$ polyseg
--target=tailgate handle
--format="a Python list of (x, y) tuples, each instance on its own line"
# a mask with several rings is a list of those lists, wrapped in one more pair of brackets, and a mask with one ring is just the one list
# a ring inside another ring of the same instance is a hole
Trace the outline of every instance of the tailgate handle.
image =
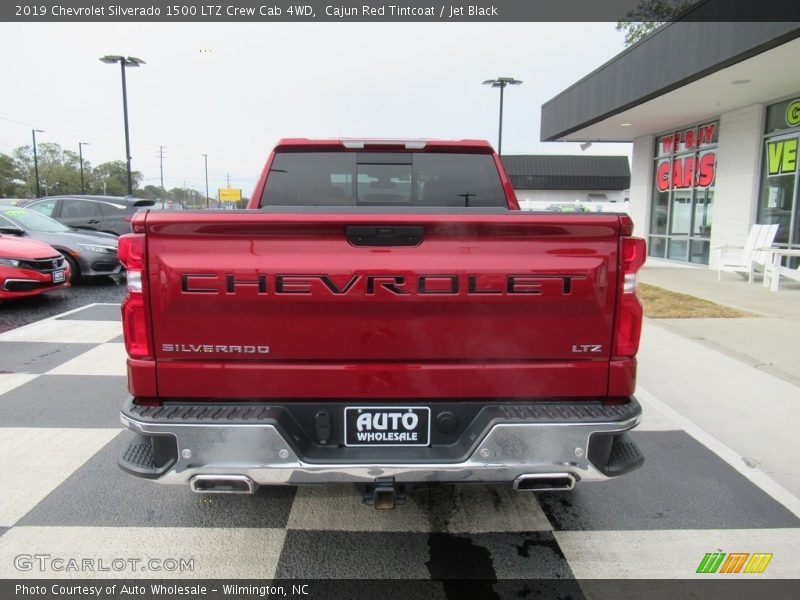
[(349, 242), (355, 246), (415, 246), (420, 244), (424, 237), (425, 230), (423, 226), (411, 225), (380, 225), (376, 226), (356, 225), (347, 225), (346, 230), (346, 235)]

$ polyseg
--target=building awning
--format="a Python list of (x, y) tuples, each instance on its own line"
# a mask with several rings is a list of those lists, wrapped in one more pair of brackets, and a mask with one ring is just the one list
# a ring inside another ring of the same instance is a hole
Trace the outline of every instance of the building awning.
[(624, 190), (630, 187), (630, 168), (627, 156), (534, 155), (503, 155), (502, 160), (514, 188), (519, 189), (554, 190)]
[(677, 21), (668, 24), (626, 50), (543, 105), (541, 111), (541, 141), (601, 142), (629, 142), (639, 137), (702, 121), (740, 107), (772, 101), (798, 92), (800, 85), (800, 22), (723, 22)]

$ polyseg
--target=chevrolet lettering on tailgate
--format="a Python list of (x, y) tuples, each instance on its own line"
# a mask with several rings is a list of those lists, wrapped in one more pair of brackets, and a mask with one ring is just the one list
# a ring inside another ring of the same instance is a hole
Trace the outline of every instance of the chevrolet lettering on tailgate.
[(585, 279), (584, 275), (570, 274), (505, 274), (499, 275), (419, 274), (412, 278), (401, 275), (369, 275), (353, 274), (339, 285), (333, 275), (277, 274), (272, 276), (260, 273), (250, 277), (229, 273), (222, 275), (210, 273), (182, 273), (181, 278), (181, 289), (183, 293), (232, 295), (237, 293), (257, 290), (257, 294), (266, 295), (272, 287), (274, 294), (311, 294), (318, 290), (338, 296), (350, 294), (373, 295), (380, 289), (399, 296), (418, 295), (456, 295), (462, 293), (473, 295), (514, 294), (541, 295), (548, 282), (554, 283), (552, 290), (565, 296), (571, 293), (573, 281)]

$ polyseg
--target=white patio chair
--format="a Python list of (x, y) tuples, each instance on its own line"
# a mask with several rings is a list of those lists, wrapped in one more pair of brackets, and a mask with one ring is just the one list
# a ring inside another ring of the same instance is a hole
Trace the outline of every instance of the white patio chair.
[(765, 249), (771, 246), (777, 233), (778, 224), (757, 224), (752, 227), (744, 246), (720, 246), (716, 248), (718, 259), (718, 280), (721, 280), (721, 272), (748, 273), (748, 283), (752, 283), (757, 266), (763, 271), (765, 263), (771, 259), (770, 253)]

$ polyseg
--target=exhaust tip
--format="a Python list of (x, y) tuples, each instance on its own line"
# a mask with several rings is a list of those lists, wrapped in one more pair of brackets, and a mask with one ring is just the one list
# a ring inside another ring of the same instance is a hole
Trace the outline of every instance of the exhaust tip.
[(517, 491), (543, 492), (548, 491), (567, 491), (573, 489), (577, 480), (575, 476), (570, 473), (546, 473), (544, 474), (528, 474), (519, 476), (513, 483), (513, 488)]
[(190, 480), (190, 487), (193, 492), (198, 493), (242, 494), (253, 494), (257, 486), (249, 477), (240, 475), (197, 475)]

